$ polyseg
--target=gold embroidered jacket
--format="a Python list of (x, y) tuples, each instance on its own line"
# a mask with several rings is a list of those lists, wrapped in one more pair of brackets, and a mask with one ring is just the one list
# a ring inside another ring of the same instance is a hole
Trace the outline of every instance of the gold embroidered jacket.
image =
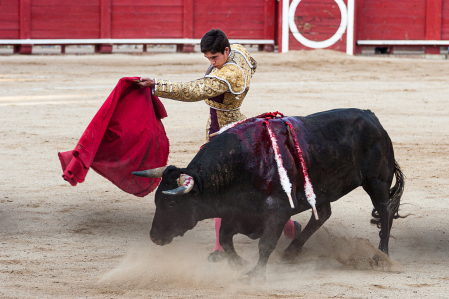
[[(155, 83), (154, 94), (157, 96), (187, 102), (191, 102), (204, 100), (211, 108), (216, 109), (219, 127), (221, 128), (226, 125), (246, 118), (240, 111), (240, 107), (249, 89), (252, 75), (254, 74), (257, 66), (256, 62), (249, 54), (243, 46), (236, 44), (231, 46), (231, 51), (225, 64), (220, 69), (210, 66), (203, 78), (185, 83), (175, 82), (159, 79), (155, 79)], [(209, 99), (222, 94), (224, 94), (224, 98), (223, 103), (218, 103)], [(207, 132), (209, 132), (210, 120), (209, 117)], [(207, 134), (207, 140), (209, 139)]]

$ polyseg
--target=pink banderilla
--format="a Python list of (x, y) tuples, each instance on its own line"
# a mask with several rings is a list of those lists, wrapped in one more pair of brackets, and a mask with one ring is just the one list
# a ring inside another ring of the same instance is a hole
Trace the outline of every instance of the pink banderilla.
[(279, 147), (278, 147), (276, 138), (271, 129), (268, 120), (265, 120), (264, 123), (265, 124), (270, 137), (274, 154), (275, 160), (277, 164), (278, 168), (278, 171), (280, 178), (281, 185), (287, 195), (292, 209), (295, 208), (291, 194), (291, 183), (288, 177), (286, 169), (284, 168), (282, 158), (280, 154)]
[(291, 124), (287, 121), (286, 120), (286, 124), (289, 126), (294, 142), (297, 153), (300, 160), (301, 165), (304, 177), (304, 187), (307, 199), (307, 200), (312, 207), (313, 212), (315, 216), (315, 219), (318, 220), (319, 218), (316, 209), (316, 196), (313, 190), (313, 187), (310, 181), (307, 170), (307, 167), (303, 158), (302, 151), (297, 140), (297, 138), (294, 130)]
[[(272, 118), (268, 116), (264, 122), (265, 123), (271, 140), (275, 158), (278, 167), (278, 171), (280, 178), (281, 184), (289, 199), (292, 210), (294, 207), (294, 203), (291, 194), (291, 184), (287, 174), (286, 170), (283, 165), (282, 158), (280, 154), (279, 149), (276, 138), (271, 129), (268, 120)], [(316, 209), (316, 195), (314, 194), (313, 187), (310, 181), (304, 159), (303, 158), (302, 151), (297, 140), (296, 135), (291, 124), (287, 120), (286, 123), (289, 127), (292, 135), (297, 153), (300, 161), (304, 176), (304, 184), (306, 196), (307, 200), (311, 206), (316, 220), (320, 219), (319, 218)], [(274, 114), (280, 114), (283, 118), (283, 115), (278, 112)]]

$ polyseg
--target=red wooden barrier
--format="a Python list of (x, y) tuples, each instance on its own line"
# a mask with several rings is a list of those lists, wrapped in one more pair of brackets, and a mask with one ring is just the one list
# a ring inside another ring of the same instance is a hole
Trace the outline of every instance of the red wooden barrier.
[[(41, 39), (47, 40), (62, 39), (61, 44), (76, 44), (77, 40), (84, 40), (83, 44), (91, 43), (96, 45), (96, 52), (112, 52), (112, 42), (119, 40), (125, 44), (127, 39), (145, 40), (145, 43), (151, 43), (151, 39), (174, 39), (173, 43), (178, 44), (179, 51), (193, 51), (193, 42), (197, 43), (204, 33), (212, 28), (219, 28), (225, 31), (231, 39), (257, 40), (265, 50), (274, 50), (273, 39), (281, 50), (283, 28), (287, 28), (288, 49), (294, 50), (315, 48), (324, 41), (331, 39), (326, 48), (342, 51), (360, 53), (363, 45), (386, 45), (392, 49), (396, 45), (418, 45), (425, 46), (425, 52), (431, 54), (439, 53), (439, 46), (449, 44), (449, 0), (267, 0), (244, 1), (240, 0), (214, 1), (198, 0), (79, 0), (75, 2), (67, 0), (9, 0), (0, 2), (0, 44), (8, 44), (7, 39), (15, 39), (15, 52), (24, 53), (31, 53), (32, 40)], [(351, 12), (346, 11), (350, 1), (354, 4), (354, 35), (347, 37), (345, 18), (352, 20)], [(290, 28), (283, 26), (283, 2), (289, 5), (284, 7), (293, 13), (290, 24)], [(65, 39), (76, 39), (65, 43)], [(31, 41), (21, 43), (25, 38)], [(348, 39), (351, 45), (347, 45)]]
[(362, 26), (358, 33), (358, 39), (389, 40), (402, 40), (411, 39), (422, 40), (425, 36), (426, 10), (426, 0), (397, 0), (393, 1), (377, 0), (361, 0), (363, 12), (361, 16)]
[(449, 40), (449, 2), (448, 0), (444, 0), (442, 6), (442, 19), (441, 38), (443, 40)]
[[(433, 1), (428, 0), (426, 3), (426, 27), (425, 40), (441, 40), (441, 35), (442, 21), (441, 17), (442, 9), (442, 0), (431, 0)], [(425, 46), (425, 54), (440, 54), (440, 47), (434, 46)]]
[[(356, 16), (358, 28), (356, 32), (356, 40), (363, 41), (365, 45), (371, 40), (381, 40), (384, 46), (389, 46), (391, 54), (395, 45), (402, 46), (424, 46), (426, 54), (440, 54), (440, 46), (449, 44), (449, 4), (449, 0), (398, 0), (394, 1), (380, 0), (356, 0), (360, 9)], [(361, 53), (361, 47), (357, 47), (356, 53)], [(416, 41), (413, 44), (406, 41)], [(433, 42), (443, 40), (439, 43)]]
[[(19, 17), (21, 21), (20, 24), (20, 39), (25, 39), (30, 38), (31, 32), (31, 13), (30, 0), (20, 0), (19, 5)], [(28, 45), (23, 45), (19, 47), (16, 47), (13, 51), (23, 53), (30, 54), (32, 46)]]
[(61, 0), (28, 0), (31, 4), (31, 38), (36, 39), (71, 38), (100, 38), (100, 0), (79, 0), (75, 1)]
[[(9, 1), (0, 1), (0, 39), (140, 39), (178, 39), (182, 38), (199, 39), (209, 30), (213, 28), (220, 28), (232, 39), (266, 40), (269, 45), (269, 40), (274, 40), (274, 8), (276, 0), (264, 0), (252, 1), (230, 0), (222, 2), (213, 2), (204, 0), (79, 0), (75, 2), (70, 0), (13, 0)], [(112, 44), (96, 44), (96, 52), (112, 52)], [(31, 53), (31, 45), (17, 45), (16, 50), (21, 53)], [(183, 44), (178, 49), (185, 51), (193, 51), (193, 45)]]
[(0, 1), (0, 39), (14, 39), (19, 38), (20, 34), (19, 10), (19, 9), (19, 1)]

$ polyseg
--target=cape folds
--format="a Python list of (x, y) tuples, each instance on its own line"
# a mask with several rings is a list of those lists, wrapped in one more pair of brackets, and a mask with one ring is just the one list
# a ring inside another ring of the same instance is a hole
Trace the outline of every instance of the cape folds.
[(121, 79), (94, 117), (81, 137), (74, 150), (58, 153), (63, 171), (63, 178), (73, 186), (84, 181), (90, 167), (98, 173), (109, 180), (125, 192), (142, 197), (153, 191), (159, 184), (161, 178), (153, 179), (143, 178), (131, 175), (133, 171), (137, 171), (165, 166), (167, 163), (169, 151), (169, 143), (161, 119), (167, 116), (166, 110), (158, 97), (152, 95), (150, 88), (141, 88), (133, 82), (137, 77), (126, 77)]

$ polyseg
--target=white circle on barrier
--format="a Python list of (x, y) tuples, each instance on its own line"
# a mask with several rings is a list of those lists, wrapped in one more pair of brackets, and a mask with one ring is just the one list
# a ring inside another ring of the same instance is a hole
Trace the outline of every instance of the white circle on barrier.
[(341, 20), (340, 25), (336, 33), (330, 38), (326, 40), (322, 41), (312, 41), (306, 38), (301, 34), (299, 32), (294, 20), (295, 14), (297, 7), (301, 0), (293, 0), (290, 7), (289, 12), (289, 26), (292, 33), (295, 38), (302, 44), (310, 48), (325, 48), (330, 46), (336, 43), (343, 35), (346, 29), (347, 25), (347, 11), (345, 3), (341, 0), (334, 0), (337, 4), (340, 10), (341, 14)]

